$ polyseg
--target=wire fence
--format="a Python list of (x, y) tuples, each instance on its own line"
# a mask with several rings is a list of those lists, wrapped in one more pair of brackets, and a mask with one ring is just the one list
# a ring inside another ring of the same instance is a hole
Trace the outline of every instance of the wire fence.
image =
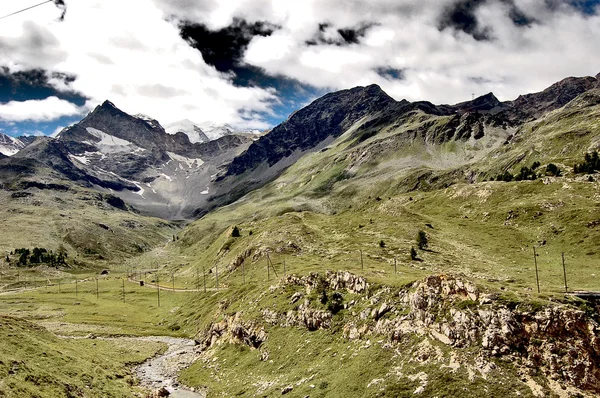
[[(41, 276), (34, 270), (8, 268), (0, 269), (0, 290), (5, 291), (21, 291), (39, 289), (49, 290), (56, 293), (73, 295), (92, 294), (97, 298), (106, 297), (117, 298), (127, 303), (127, 294), (134, 294), (139, 290), (132, 290), (132, 283), (141, 288), (155, 290), (159, 307), (161, 292), (186, 293), (208, 293), (243, 285), (274, 281), (291, 274), (300, 275), (312, 272), (322, 272), (332, 264), (336, 264), (335, 271), (348, 271), (366, 276), (377, 276), (388, 278), (395, 275), (407, 273), (407, 267), (417, 267), (420, 263), (401, 261), (396, 257), (384, 257), (367, 251), (359, 250), (344, 253), (327, 263), (328, 267), (323, 266), (323, 262), (307, 262), (300, 257), (284, 253), (266, 252), (257, 259), (247, 258), (235, 264), (221, 264), (217, 262), (211, 265), (197, 265), (178, 270), (166, 269), (155, 264), (151, 267), (145, 268), (140, 265), (126, 265), (119, 270), (105, 271), (104, 275), (78, 277), (74, 276), (63, 276), (59, 277)], [(543, 276), (538, 265), (539, 255), (534, 247), (532, 262), (536, 273), (528, 279), (535, 282), (532, 286), (539, 294), (544, 289)], [(564, 252), (561, 257), (564, 292), (574, 291), (568, 285), (568, 275)], [(557, 284), (554, 280), (552, 284), (555, 293)]]

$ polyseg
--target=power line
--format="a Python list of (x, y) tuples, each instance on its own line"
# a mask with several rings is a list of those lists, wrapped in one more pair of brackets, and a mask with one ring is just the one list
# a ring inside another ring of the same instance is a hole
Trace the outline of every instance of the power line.
[(43, 2), (18, 11), (12, 13), (4, 16), (0, 17), (0, 19), (3, 19), (14, 15), (28, 10), (42, 5), (47, 3), (54, 2), (54, 0), (48, 0)]

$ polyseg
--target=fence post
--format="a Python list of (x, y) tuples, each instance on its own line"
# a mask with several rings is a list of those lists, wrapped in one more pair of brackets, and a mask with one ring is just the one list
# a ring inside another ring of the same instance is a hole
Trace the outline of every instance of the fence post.
[(565, 262), (564, 255), (564, 251), (562, 254), (561, 252), (563, 270), (564, 280), (565, 293), (569, 292), (568, 291), (567, 279)]
[(397, 271), (397, 260), (395, 256), (394, 258), (394, 272), (396, 275)]
[(539, 277), (538, 270), (537, 259), (537, 255), (536, 251), (535, 246), (533, 247), (534, 257), (535, 271), (537, 287), (537, 292), (540, 293)]

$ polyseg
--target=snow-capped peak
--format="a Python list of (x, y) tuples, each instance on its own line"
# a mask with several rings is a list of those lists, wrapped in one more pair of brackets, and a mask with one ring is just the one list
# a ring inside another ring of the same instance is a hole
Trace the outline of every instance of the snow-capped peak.
[(150, 116), (143, 114), (137, 114), (133, 116), (136, 117), (136, 118), (144, 121), (154, 128), (160, 128), (162, 127), (159, 122), (155, 119), (150, 117)]
[(0, 153), (1, 153), (7, 156), (11, 156), (15, 154), (25, 147), (24, 143), (18, 139), (9, 136), (2, 133), (0, 133)]
[(235, 133), (237, 131), (233, 127), (228, 124), (219, 124), (211, 122), (203, 122), (198, 125), (210, 140), (215, 140), (221, 137)]
[(173, 135), (179, 132), (186, 134), (191, 142), (194, 143), (200, 142), (201, 143), (210, 141), (209, 137), (205, 133), (200, 127), (193, 122), (187, 119), (185, 119), (170, 124), (166, 126), (165, 131), (169, 134)]

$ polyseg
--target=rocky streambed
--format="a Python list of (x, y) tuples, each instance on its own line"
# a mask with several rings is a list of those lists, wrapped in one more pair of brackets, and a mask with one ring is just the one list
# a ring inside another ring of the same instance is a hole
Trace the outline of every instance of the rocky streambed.
[(168, 345), (167, 351), (152, 358), (135, 368), (136, 374), (142, 385), (152, 390), (155, 397), (165, 396), (179, 398), (205, 398), (206, 394), (201, 391), (197, 391), (182, 385), (177, 381), (177, 377), (180, 371), (190, 366), (198, 356), (196, 349), (196, 344), (194, 340), (160, 336), (162, 337), (144, 337), (139, 339), (150, 341), (155, 341), (164, 343)]

